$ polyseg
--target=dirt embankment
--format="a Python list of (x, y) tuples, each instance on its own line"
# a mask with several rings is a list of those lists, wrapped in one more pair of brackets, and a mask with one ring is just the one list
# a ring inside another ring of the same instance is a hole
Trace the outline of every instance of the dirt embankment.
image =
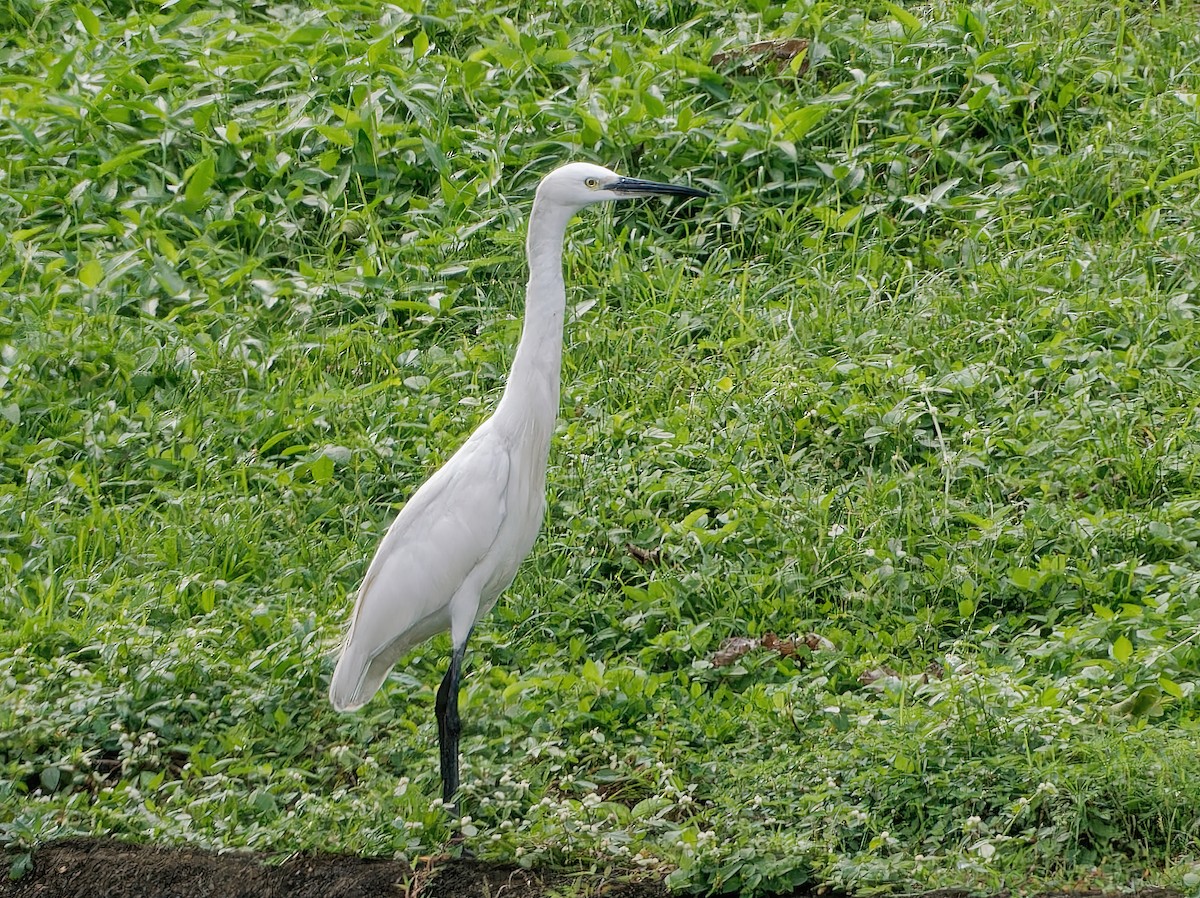
[[(254, 853), (216, 853), (199, 850), (134, 845), (110, 839), (75, 838), (48, 844), (33, 852), (31, 868), (14, 881), (0, 871), (0, 898), (388, 898), (559, 898), (564, 895), (612, 898), (667, 898), (669, 893), (663, 884), (592, 873), (571, 874), (525, 870), (519, 867), (467, 859), (432, 858), (413, 867), (401, 861), (337, 855), (294, 855), (283, 861)], [(1121, 893), (1122, 898), (1186, 898), (1181, 892), (1149, 888)], [(1104, 893), (1091, 889), (1043, 895), (1039, 898), (1100, 898)], [(907, 898), (969, 898), (966, 891), (944, 890)], [(7, 869), (22, 855), (9, 851), (0, 858)], [(802, 890), (784, 898), (809, 898), (817, 893)], [(991, 898), (1012, 898), (1007, 891)], [(821, 898), (840, 898), (826, 891)]]

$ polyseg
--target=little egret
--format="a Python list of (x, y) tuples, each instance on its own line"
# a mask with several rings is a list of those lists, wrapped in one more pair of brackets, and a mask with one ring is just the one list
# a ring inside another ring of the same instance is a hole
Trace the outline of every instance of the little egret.
[(565, 302), (562, 255), (565, 232), (571, 218), (584, 207), (597, 202), (660, 195), (704, 198), (702, 190), (624, 177), (594, 164), (570, 163), (547, 175), (538, 186), (529, 220), (526, 248), (529, 271), (523, 329), (505, 389), (495, 411), (411, 497), (383, 538), (360, 587), (348, 630), (330, 685), (330, 700), (337, 711), (354, 711), (369, 701), (405, 651), (449, 628), (453, 651), (436, 699), (443, 800), (452, 809), (459, 782), (458, 755), (460, 728), (458, 697), (465, 648), (476, 622), (492, 608), (532, 547), (543, 519), (547, 458), (558, 411)]

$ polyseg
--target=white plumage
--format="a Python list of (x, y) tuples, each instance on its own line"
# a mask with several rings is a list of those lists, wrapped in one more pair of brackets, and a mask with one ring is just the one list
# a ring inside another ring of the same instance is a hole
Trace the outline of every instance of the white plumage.
[(562, 250), (566, 227), (576, 212), (594, 202), (652, 195), (706, 196), (701, 190), (621, 177), (601, 166), (572, 162), (547, 175), (538, 187), (530, 217), (527, 244), (529, 275), (523, 331), (503, 395), (493, 415), (410, 498), (383, 538), (360, 587), (347, 634), (330, 685), (330, 701), (338, 711), (352, 711), (366, 704), (381, 686), (389, 671), (411, 647), (449, 628), (453, 647), (450, 665), (438, 693), (437, 708), (444, 800), (451, 805), (458, 783), (458, 688), (465, 645), (476, 622), (491, 609), (532, 547), (543, 519), (547, 457), (558, 410), (565, 294), (562, 272)]

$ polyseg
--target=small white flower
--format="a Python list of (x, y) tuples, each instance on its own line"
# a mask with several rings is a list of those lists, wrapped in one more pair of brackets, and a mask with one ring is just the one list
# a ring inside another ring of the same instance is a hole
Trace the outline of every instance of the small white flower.
[(846, 533), (847, 528), (843, 525), (839, 523), (836, 523), (829, 528), (828, 535), (831, 538), (836, 538)]

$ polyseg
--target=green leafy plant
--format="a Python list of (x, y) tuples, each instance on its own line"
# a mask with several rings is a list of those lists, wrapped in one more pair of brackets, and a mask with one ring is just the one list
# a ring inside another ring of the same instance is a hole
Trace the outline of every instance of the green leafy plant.
[[(96, 832), (171, 844), (421, 855), (457, 832), (484, 858), (641, 870), (687, 892), (766, 894), (817, 884), (857, 891), (1072, 883), (1195, 885), (1200, 844), (1196, 741), (1200, 635), (1197, 413), (1197, 42), (1187, 11), (1164, 6), (984, 2), (975, 4), (631, 3), (355, 5), (7, 4), (0, 18), (0, 642), (0, 837), (20, 870), (41, 841)], [(381, 698), (355, 716), (335, 716), (325, 703), (328, 658), (373, 545), (407, 495), (492, 408), (519, 331), (524, 216), (538, 176), (567, 158), (590, 158), (648, 178), (682, 173), (718, 194), (692, 217), (655, 207), (590, 215), (567, 238), (572, 310), (545, 532), (507, 597), (476, 634), (465, 694), (463, 818), (451, 819), (437, 800), (432, 705), (446, 650), (440, 639), (413, 651)], [(835, 648), (711, 661), (725, 638), (815, 632)], [(772, 37), (806, 41), (790, 59), (749, 56), (745, 46)]]

